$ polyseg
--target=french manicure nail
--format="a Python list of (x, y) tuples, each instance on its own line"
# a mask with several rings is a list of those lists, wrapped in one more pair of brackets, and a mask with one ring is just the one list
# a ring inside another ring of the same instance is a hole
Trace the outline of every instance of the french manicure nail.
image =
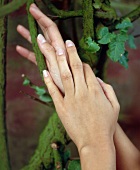
[(61, 55), (65, 54), (64, 53), (63, 49), (59, 48), (57, 50), (57, 55), (61, 56)]
[(47, 70), (43, 70), (43, 75), (46, 79), (48, 77), (48, 73)]
[(39, 34), (38, 37), (37, 37), (41, 44), (46, 43), (47, 42), (43, 35), (41, 34)]
[(67, 40), (66, 42), (66, 46), (69, 47), (75, 46), (74, 45), (74, 44), (71, 40)]

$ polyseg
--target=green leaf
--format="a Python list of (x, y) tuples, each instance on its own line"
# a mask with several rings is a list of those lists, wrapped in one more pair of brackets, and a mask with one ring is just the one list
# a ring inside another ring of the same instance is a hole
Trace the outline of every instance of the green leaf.
[(111, 60), (115, 62), (119, 61), (120, 57), (124, 54), (125, 50), (125, 43), (124, 42), (114, 41), (116, 40), (112, 41), (113, 42), (109, 43), (109, 48), (107, 52), (107, 54), (110, 58)]
[(129, 28), (133, 27), (133, 26), (129, 18), (125, 18), (127, 19), (124, 19), (121, 23), (117, 24), (115, 28), (118, 29), (120, 29), (121, 31), (125, 30), (124, 31), (129, 29)]
[(46, 89), (44, 87), (40, 87), (36, 86), (33, 88), (36, 90), (36, 94), (40, 96), (46, 94)]
[(117, 36), (113, 33), (109, 33), (109, 31), (108, 27), (103, 27), (98, 31), (97, 35), (98, 34), (97, 36), (99, 37), (97, 38), (101, 40), (98, 40), (98, 43), (102, 44), (106, 44), (110, 43), (112, 39), (116, 37)]
[(129, 35), (128, 38), (128, 43), (130, 47), (130, 48), (135, 49), (136, 49), (136, 46), (134, 42), (134, 36), (133, 35)]
[(100, 50), (100, 46), (94, 41), (93, 42), (91, 37), (88, 37), (86, 42), (88, 45), (89, 46), (85, 49), (90, 52), (95, 53)]
[(122, 32), (116, 35), (116, 41), (119, 42), (126, 42), (128, 39), (128, 37), (127, 33), (123, 32)]
[(23, 85), (26, 86), (30, 85), (30, 80), (27, 78), (25, 78), (23, 82)]
[(67, 149), (62, 156), (63, 156), (63, 160), (65, 164), (67, 163), (70, 158), (71, 154), (71, 153), (70, 149)]
[(52, 101), (52, 98), (50, 96), (46, 95), (40, 95), (39, 98), (41, 101), (46, 102), (47, 102), (47, 103)]
[(120, 57), (119, 62), (119, 63), (127, 69), (128, 67), (128, 60), (129, 62), (128, 56), (128, 52), (126, 50), (125, 53)]
[(68, 165), (68, 170), (81, 170), (80, 160), (72, 160), (74, 161), (70, 161), (70, 163)]
[(109, 33), (109, 31), (108, 27), (103, 27), (101, 28), (100, 28), (97, 34), (98, 38), (101, 39), (107, 34)]

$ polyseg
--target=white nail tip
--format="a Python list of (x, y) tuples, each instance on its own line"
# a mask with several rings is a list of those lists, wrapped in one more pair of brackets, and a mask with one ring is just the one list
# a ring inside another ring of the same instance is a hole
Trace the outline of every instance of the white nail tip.
[(69, 47), (75, 46), (74, 45), (74, 44), (71, 40), (67, 40), (66, 42), (66, 46)]
[(38, 38), (38, 39), (42, 44), (47, 42), (46, 41), (46, 40), (42, 34), (39, 34), (37, 38)]
[(43, 70), (43, 75), (46, 79), (48, 76), (48, 72), (45, 70)]

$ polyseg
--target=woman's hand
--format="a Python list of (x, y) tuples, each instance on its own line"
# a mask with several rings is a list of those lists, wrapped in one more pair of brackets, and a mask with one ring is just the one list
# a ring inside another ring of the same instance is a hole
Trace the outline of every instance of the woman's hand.
[[(53, 81), (51, 77), (48, 72), (44, 71), (44, 79), (50, 93), (52, 97), (58, 114), (64, 126), (72, 140), (74, 141), (80, 151), (85, 146), (95, 145), (105, 139), (107, 141), (113, 140), (113, 135), (115, 131), (119, 110), (119, 105), (117, 101), (113, 100), (109, 101), (105, 95), (92, 70), (89, 65), (85, 64), (83, 65), (77, 53), (76, 49), (74, 45), (71, 41), (67, 41), (66, 46), (67, 51), (70, 63), (70, 70), (67, 63), (66, 56), (62, 48), (56, 50), (58, 51), (52, 53), (57, 59), (58, 64), (61, 78), (64, 88), (65, 96), (63, 96)], [(43, 36), (38, 35), (38, 40), (39, 46), (43, 54), (45, 53), (45, 49), (51, 45), (44, 41)]]
[[(30, 7), (30, 12), (34, 18), (35, 18), (43, 32), (45, 36), (46, 41), (51, 45), (51, 48), (47, 49), (46, 50), (45, 57), (46, 63), (48, 67), (50, 73), (54, 81), (61, 91), (62, 92), (64, 93), (64, 90), (60, 76), (60, 75), (56, 58), (52, 58), (52, 57), (50, 54), (54, 49), (55, 51), (60, 48), (64, 50), (65, 54), (66, 52), (64, 42), (58, 29), (56, 25), (52, 20), (42, 13), (38, 7), (34, 4), (33, 3)], [(35, 54), (27, 49), (23, 47), (18, 45), (16, 48), (17, 52), (22, 56), (26, 58), (32, 62), (36, 64)], [(27, 41), (31, 43), (31, 38), (29, 30), (28, 30), (24, 27), (20, 25), (18, 25), (17, 30)]]

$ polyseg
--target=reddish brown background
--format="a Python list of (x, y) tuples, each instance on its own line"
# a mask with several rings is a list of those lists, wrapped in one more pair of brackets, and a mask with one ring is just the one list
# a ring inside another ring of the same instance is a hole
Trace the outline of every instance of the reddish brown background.
[[(20, 56), (16, 53), (15, 48), (16, 44), (21, 44), (26, 47), (29, 47), (29, 44), (25, 41), (22, 38), (16, 31), (17, 24), (22, 24), (27, 27), (27, 21), (25, 9), (24, 7), (19, 10), (11, 15), (10, 16), (8, 22), (8, 35), (7, 58), (7, 119), (8, 137), (10, 153), (11, 162), (13, 170), (19, 170), (22, 166), (26, 164), (33, 153), (36, 147), (38, 140), (39, 135), (45, 126), (52, 111), (52, 110), (30, 99), (19, 93), (20, 89), (28, 93), (32, 94), (34, 92), (30, 89), (22, 86), (22, 82), (21, 73), (27, 75), (33, 82), (37, 84), (41, 84), (41, 79), (38, 72), (36, 66)], [(120, 122), (125, 131), (130, 138), (136, 146), (140, 149), (140, 77), (140, 39), (138, 38), (136, 39), (137, 49), (133, 50), (128, 48), (130, 61), (129, 62), (129, 69), (127, 70), (118, 64), (108, 61), (107, 70), (107, 81), (113, 86), (118, 97), (119, 101), (121, 105)], [(140, 29), (140, 19), (134, 23), (135, 27), (133, 31), (134, 35), (138, 34)], [(117, 11), (123, 13), (123, 11), (119, 10)], [(72, 21), (68, 21), (70, 25)], [(69, 32), (68, 28), (65, 29)]]

